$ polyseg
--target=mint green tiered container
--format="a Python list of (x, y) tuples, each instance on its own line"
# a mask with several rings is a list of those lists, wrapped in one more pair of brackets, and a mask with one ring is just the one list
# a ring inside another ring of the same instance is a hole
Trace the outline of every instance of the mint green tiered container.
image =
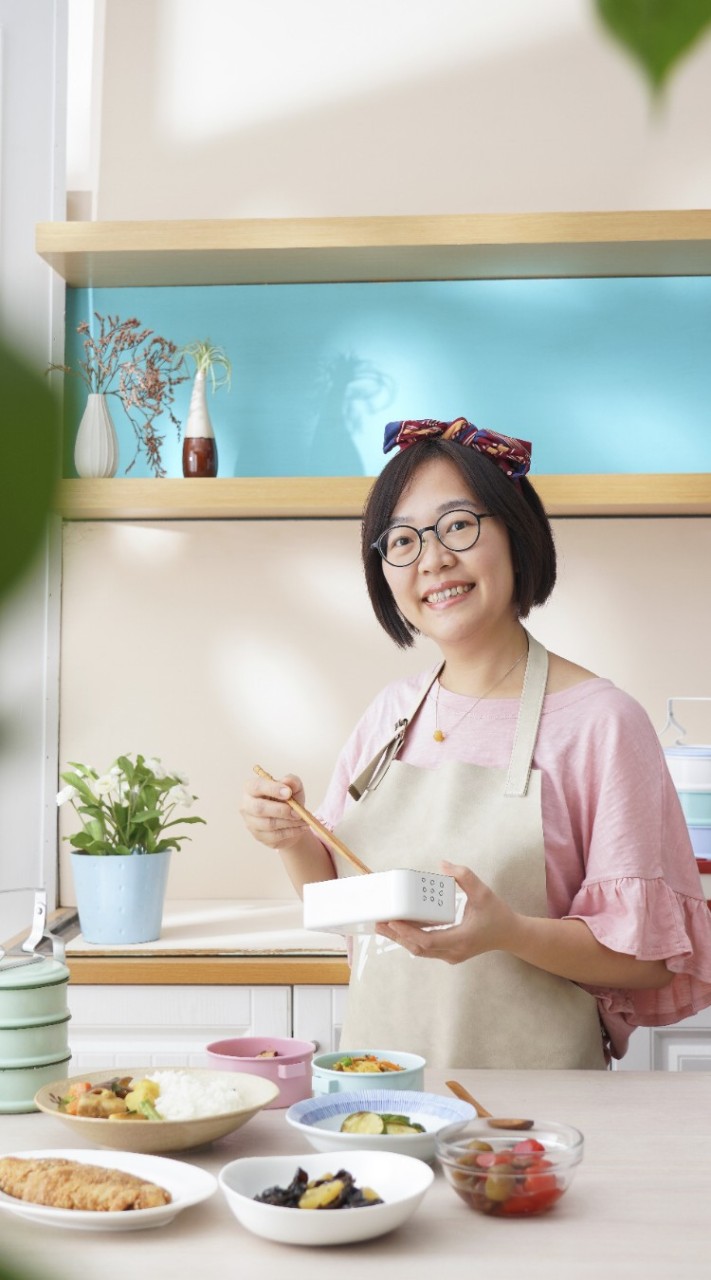
[(68, 1025), (70, 1018), (67, 1002), (69, 971), (63, 961), (64, 949), (60, 940), (52, 936), (53, 956), (42, 955), (36, 949), (45, 937), (51, 937), (46, 925), (46, 893), (38, 889), (35, 899), (35, 916), (31, 932), (22, 944), (8, 952), (0, 946), (0, 1113), (22, 1113), (36, 1110), (33, 1097), (42, 1086), (67, 1076), (71, 1053), (68, 1043)]

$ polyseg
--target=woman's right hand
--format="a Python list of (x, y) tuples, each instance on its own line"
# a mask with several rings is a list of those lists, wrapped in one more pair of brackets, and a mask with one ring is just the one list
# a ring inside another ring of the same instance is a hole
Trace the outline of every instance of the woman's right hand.
[(304, 789), (301, 779), (294, 775), (287, 775), (283, 778), (271, 781), (252, 773), (246, 782), (239, 807), (240, 814), (251, 835), (261, 843), (271, 848), (285, 850), (300, 840), (309, 830), (308, 826), (290, 807), (286, 801), (291, 797), (304, 807), (305, 803)]

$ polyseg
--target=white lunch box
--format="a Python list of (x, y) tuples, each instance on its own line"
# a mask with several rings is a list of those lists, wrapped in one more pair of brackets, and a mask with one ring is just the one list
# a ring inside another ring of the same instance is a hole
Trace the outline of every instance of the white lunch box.
[(388, 871), (346, 876), (340, 879), (304, 884), (303, 907), (304, 928), (342, 934), (373, 933), (377, 923), (392, 920), (406, 920), (425, 926), (452, 924), (455, 918), (455, 899), (456, 883), (453, 877), (434, 872), (423, 872), (407, 869), (397, 869)]

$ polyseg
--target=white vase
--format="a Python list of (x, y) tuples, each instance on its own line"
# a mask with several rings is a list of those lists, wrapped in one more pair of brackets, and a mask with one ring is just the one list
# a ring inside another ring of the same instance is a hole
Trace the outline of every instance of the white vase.
[(217, 473), (218, 460), (216, 443), (207, 405), (205, 372), (201, 369), (195, 374), (183, 446), (183, 473), (185, 477), (214, 477)]
[(87, 402), (78, 430), (74, 450), (75, 467), (79, 478), (105, 478), (114, 476), (118, 466), (118, 443), (116, 433), (109, 409), (106, 395), (97, 393), (88, 393)]

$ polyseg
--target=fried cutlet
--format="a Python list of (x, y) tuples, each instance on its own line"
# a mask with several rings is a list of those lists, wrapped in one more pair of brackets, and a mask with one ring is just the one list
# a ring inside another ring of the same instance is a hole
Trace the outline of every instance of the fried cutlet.
[(58, 1208), (107, 1212), (151, 1208), (165, 1205), (171, 1202), (171, 1194), (157, 1185), (125, 1172), (58, 1158), (27, 1159), (16, 1157), (0, 1158), (0, 1190), (10, 1196), (30, 1202)]

